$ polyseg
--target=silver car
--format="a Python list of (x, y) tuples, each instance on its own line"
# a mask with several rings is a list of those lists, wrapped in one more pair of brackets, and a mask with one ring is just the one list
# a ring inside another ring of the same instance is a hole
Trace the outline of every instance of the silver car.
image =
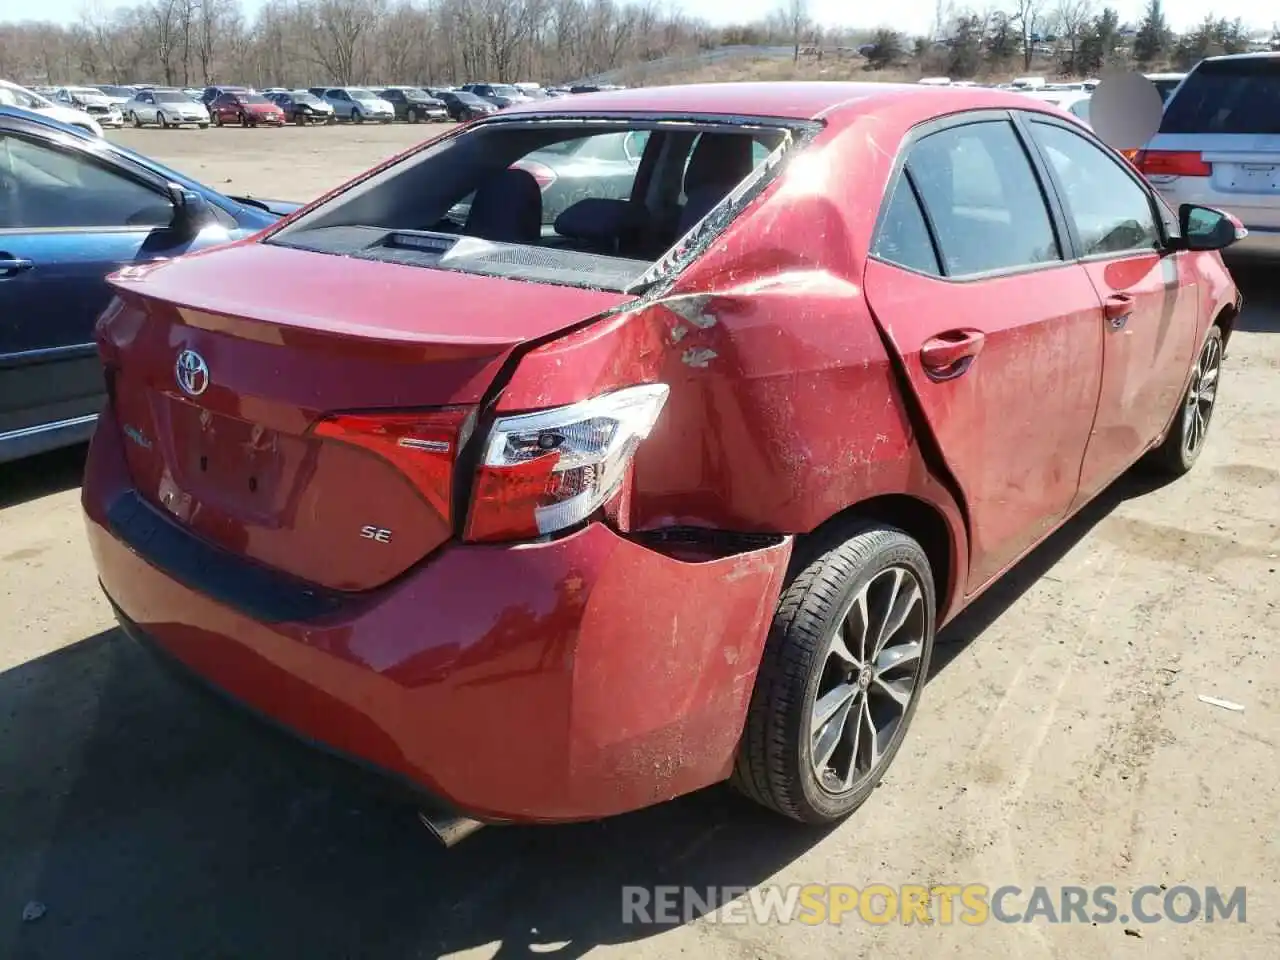
[(1232, 247), (1233, 251), (1280, 255), (1280, 52), (1213, 57), (1200, 61), (1180, 83), (1165, 106), (1158, 133), (1135, 156), (1133, 161), (1175, 210), (1184, 202), (1211, 206), (1231, 213), (1246, 226), (1249, 235)]
[(371, 120), (390, 124), (394, 119), (394, 107), (388, 102), (378, 97), (368, 89), (357, 87), (328, 88), (324, 93), (323, 100), (333, 108), (336, 117), (358, 123)]
[(136, 128), (148, 124), (156, 124), (162, 127), (171, 127), (194, 123), (204, 130), (210, 126), (210, 115), (207, 108), (201, 103), (192, 101), (183, 91), (175, 89), (151, 88), (138, 91), (124, 107), (125, 118)]
[(123, 115), (118, 106), (102, 91), (95, 87), (81, 86), (69, 86), (57, 89), (53, 99), (57, 103), (84, 111), (94, 118), (101, 126), (117, 128), (124, 126)]

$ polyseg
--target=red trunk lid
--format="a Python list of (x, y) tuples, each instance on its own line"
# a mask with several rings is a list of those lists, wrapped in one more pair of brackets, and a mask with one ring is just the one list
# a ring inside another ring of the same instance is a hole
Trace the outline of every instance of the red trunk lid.
[[(254, 243), (237, 245), (152, 267), (127, 269), (111, 279), (121, 296), (99, 322), (99, 342), (112, 379), (113, 410), (123, 432), (130, 470), (140, 493), (196, 533), (229, 550), (318, 584), (345, 590), (369, 589), (392, 579), (452, 536), (452, 477), (446, 468), (437, 490), (425, 490), (392, 462), (358, 445), (315, 435), (316, 422), (337, 411), (397, 414), (447, 406), (455, 424), (482, 398), (513, 348), (528, 340), (542, 338), (629, 300), (623, 295), (331, 256)], [(187, 391), (179, 384), (178, 357), (186, 350), (199, 359)]]

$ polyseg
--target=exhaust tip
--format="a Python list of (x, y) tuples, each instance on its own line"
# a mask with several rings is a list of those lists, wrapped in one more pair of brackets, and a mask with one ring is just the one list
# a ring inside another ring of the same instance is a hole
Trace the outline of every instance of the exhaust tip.
[(451, 848), (484, 826), (482, 822), (464, 817), (432, 813), (420, 810), (418, 815), (421, 822), (444, 847)]

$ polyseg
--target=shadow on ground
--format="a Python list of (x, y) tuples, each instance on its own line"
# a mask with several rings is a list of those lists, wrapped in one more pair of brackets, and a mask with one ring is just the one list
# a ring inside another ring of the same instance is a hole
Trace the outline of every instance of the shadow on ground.
[(87, 443), (74, 446), (13, 462), (0, 464), (0, 510), (77, 487), (81, 484), (88, 447)]
[(1232, 275), (1245, 298), (1244, 308), (1235, 329), (1250, 332), (1269, 333), (1280, 332), (1280, 287), (1275, 278), (1275, 263), (1256, 256), (1228, 258), (1227, 262)]
[[(438, 848), (401, 802), (387, 798), (356, 773), (173, 681), (151, 658), (113, 629), (0, 675), (0, 956), (17, 958), (272, 957), (431, 957), (486, 945), (485, 956), (526, 956), (539, 944), (560, 944), (553, 956), (574, 958), (598, 944), (624, 943), (654, 934), (658, 927), (622, 923), (622, 885), (756, 886), (823, 839), (824, 833), (781, 822), (721, 788), (602, 823), (565, 827), (488, 829), (448, 852)], [(1107, 493), (1021, 564), (947, 630), (936, 656), (938, 670), (950, 663), (1095, 524), (1124, 500), (1151, 488), (1131, 479)], [(33, 899), (48, 911), (36, 922), (21, 923), (22, 906)]]

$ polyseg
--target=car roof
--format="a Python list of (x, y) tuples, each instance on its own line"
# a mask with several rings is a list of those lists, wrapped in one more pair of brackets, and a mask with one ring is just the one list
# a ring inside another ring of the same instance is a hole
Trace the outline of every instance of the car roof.
[(1280, 51), (1261, 51), (1257, 52), (1234, 54), (1227, 54), (1204, 58), (1206, 60), (1216, 61), (1231, 60), (1254, 59), (1280, 59)]
[(612, 113), (694, 115), (724, 115), (802, 120), (819, 120), (849, 108), (861, 113), (887, 106), (905, 106), (924, 115), (955, 110), (1025, 108), (1029, 99), (1025, 92), (973, 87), (958, 88), (907, 83), (888, 83), (825, 81), (711, 83), (602, 91), (575, 95), (571, 101), (560, 99), (521, 104), (503, 111), (505, 116), (547, 114)]

